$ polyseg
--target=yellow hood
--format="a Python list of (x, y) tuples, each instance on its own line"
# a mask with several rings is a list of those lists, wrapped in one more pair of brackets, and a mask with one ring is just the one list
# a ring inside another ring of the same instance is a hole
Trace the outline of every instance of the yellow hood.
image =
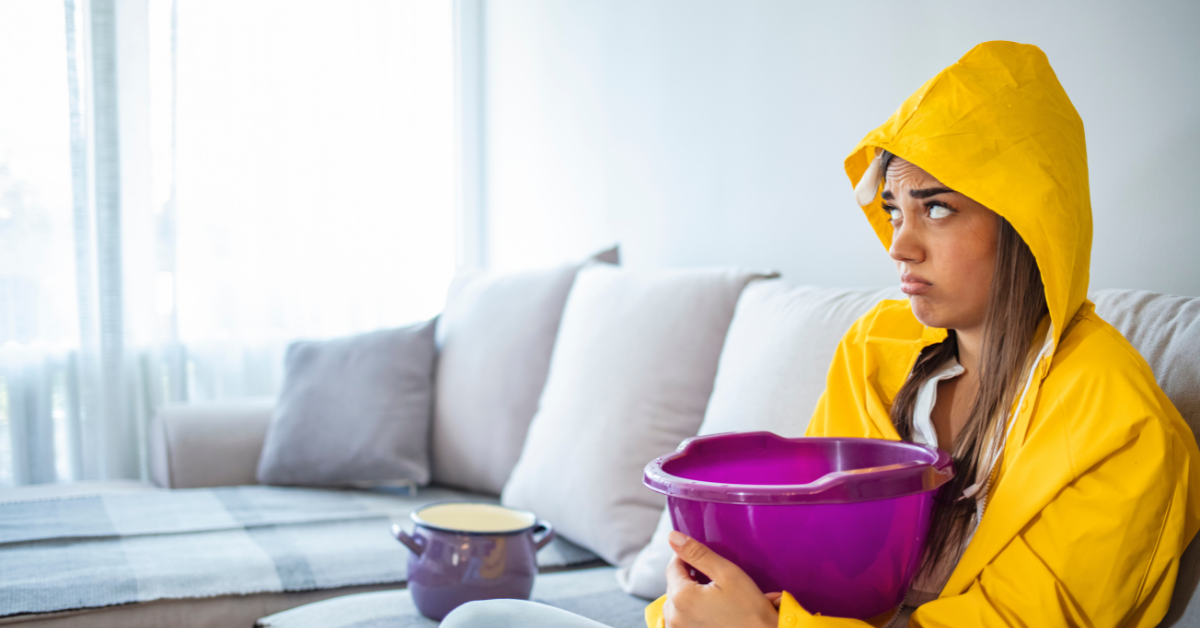
[[(1055, 333), (1059, 338), (1086, 298), (1089, 280), (1092, 222), (1083, 124), (1043, 52), (1036, 46), (1005, 42), (981, 43), (917, 90), (884, 124), (867, 135), (844, 162), (853, 185), (858, 185), (879, 147), (921, 167), (943, 183), (986, 206), (1007, 219), (1028, 244), (1040, 267)], [(877, 191), (874, 201), (862, 208), (884, 247), (890, 247), (892, 230)]]

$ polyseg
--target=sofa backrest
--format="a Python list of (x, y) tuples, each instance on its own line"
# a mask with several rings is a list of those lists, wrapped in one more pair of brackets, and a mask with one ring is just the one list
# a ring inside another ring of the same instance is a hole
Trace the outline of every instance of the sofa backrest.
[[(838, 342), (855, 320), (882, 299), (905, 297), (895, 289), (855, 289), (796, 286), (782, 280), (755, 282), (743, 292), (723, 350), (714, 391), (700, 432), (704, 434), (738, 430), (766, 429), (788, 436), (802, 435), (824, 385), (825, 375)], [(1104, 290), (1090, 294), (1099, 315), (1119, 330), (1148, 362), (1161, 386), (1195, 434), (1200, 433), (1200, 298), (1180, 297), (1144, 291)], [(1192, 542), (1182, 559), (1171, 607), (1161, 626), (1200, 626), (1200, 596), (1194, 595), (1200, 584), (1200, 542)]]
[[(1090, 295), (1098, 314), (1120, 331), (1148, 362), (1159, 384), (1195, 434), (1200, 428), (1200, 298), (1175, 296), (1143, 291), (1119, 290), (1102, 290)], [(1170, 610), (1160, 626), (1200, 626), (1200, 601), (1195, 591), (1200, 583), (1200, 544), (1194, 540), (1182, 557)]]
[[(784, 280), (754, 281), (742, 294), (723, 351), (716, 384), (702, 433), (744, 429), (748, 420), (758, 429), (768, 429), (787, 436), (801, 435), (824, 386), (824, 377), (839, 341), (855, 320), (884, 298), (905, 298), (898, 290), (882, 288), (824, 288), (794, 285)], [(1200, 298), (1174, 296), (1144, 291), (1102, 290), (1090, 295), (1100, 316), (1117, 328), (1149, 363), (1159, 383), (1195, 434), (1200, 432)]]

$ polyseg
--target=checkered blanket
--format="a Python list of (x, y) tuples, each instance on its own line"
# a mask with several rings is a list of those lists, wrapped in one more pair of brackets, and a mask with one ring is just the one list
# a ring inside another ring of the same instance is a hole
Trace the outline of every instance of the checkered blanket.
[[(248, 486), (72, 497), (0, 504), (0, 616), (75, 609), (163, 599), (308, 590), (406, 581), (407, 550), (389, 535), (392, 522), (407, 524), (409, 512), (431, 502), (480, 497), (437, 488), (422, 489), (415, 498), (375, 492)], [(594, 561), (596, 556), (563, 540), (556, 540), (537, 555), (541, 567), (567, 566)]]

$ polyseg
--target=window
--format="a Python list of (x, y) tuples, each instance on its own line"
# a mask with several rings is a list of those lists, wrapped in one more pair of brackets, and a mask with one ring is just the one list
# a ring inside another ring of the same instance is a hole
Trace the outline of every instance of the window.
[(146, 475), (146, 426), (156, 406), (171, 401), (273, 394), (281, 382), (283, 351), (294, 339), (332, 337), (428, 319), (439, 311), (455, 267), (454, 9), (451, 0), (149, 0), (145, 3), (8, 0), (0, 4), (0, 485)]

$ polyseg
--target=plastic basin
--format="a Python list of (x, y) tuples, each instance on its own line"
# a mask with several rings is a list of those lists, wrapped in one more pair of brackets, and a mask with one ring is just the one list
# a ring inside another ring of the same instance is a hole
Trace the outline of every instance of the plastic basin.
[(922, 557), (936, 490), (953, 477), (950, 455), (932, 447), (904, 442), (854, 438), (785, 438), (769, 432), (748, 432), (697, 437), (685, 441), (676, 452), (655, 459), (645, 469), (644, 484), (666, 496), (674, 528), (698, 540), (745, 570), (764, 592), (788, 591), (810, 612), (831, 616), (865, 619), (885, 613), (900, 604), (908, 590)]

